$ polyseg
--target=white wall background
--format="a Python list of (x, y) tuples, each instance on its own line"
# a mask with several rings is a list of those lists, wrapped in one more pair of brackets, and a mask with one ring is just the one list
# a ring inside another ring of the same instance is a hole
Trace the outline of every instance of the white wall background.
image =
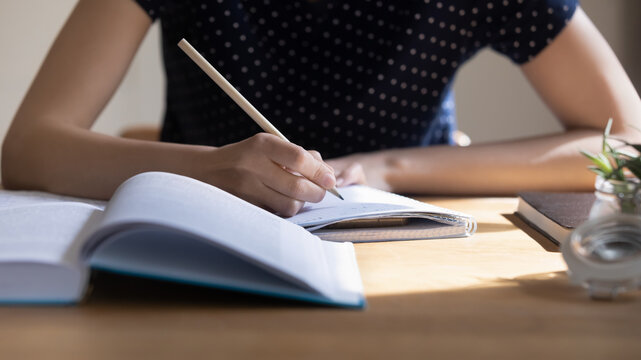
[[(457, 76), (455, 87), (459, 127), (470, 135), (473, 142), (480, 142), (529, 136), (561, 131), (561, 126), (530, 86), (516, 66), (512, 65), (508, 59), (498, 55), (490, 50), (485, 50), (472, 60), (463, 66)], [(641, 44), (638, 40), (641, 30), (641, 0), (580, 0), (581, 5), (612, 47), (635, 84), (637, 91), (641, 90)], [(492, 84), (491, 90), (487, 85)]]
[[(57, 34), (75, 5), (77, 0), (0, 0), (0, 137), (4, 138), (5, 133), (11, 121)], [(123, 82), (111, 101), (99, 118), (94, 128), (97, 131), (116, 135), (123, 128), (132, 124), (160, 124), (163, 111), (164, 82), (160, 50), (160, 33), (158, 24), (154, 24), (140, 48)]]
[[(507, 60), (489, 51), (484, 51), (463, 67), (457, 78), (455, 86), (459, 124), (462, 130), (469, 133), (474, 143), (560, 131), (560, 126), (526, 82), (518, 69)], [(5, 133), (20, 103), (57, 33), (75, 4), (76, 0), (1, 0), (0, 5), (0, 138), (4, 138)], [(132, 124), (159, 124), (163, 110), (163, 94), (164, 82), (161, 68), (159, 28), (156, 24), (150, 31), (120, 88), (95, 125), (95, 130), (110, 134), (116, 134), (125, 127)], [(641, 46), (638, 40), (641, 29), (636, 18), (641, 16), (641, 0), (582, 0), (583, 7), (612, 46), (639, 89), (641, 82)]]

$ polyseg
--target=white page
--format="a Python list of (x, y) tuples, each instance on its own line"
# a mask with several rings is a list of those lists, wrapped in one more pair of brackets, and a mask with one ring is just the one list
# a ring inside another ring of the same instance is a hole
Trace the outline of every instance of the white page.
[(362, 281), (354, 252), (354, 247), (352, 243), (348, 242), (331, 242), (323, 241), (323, 246), (328, 264), (328, 268), (333, 275), (332, 277), (336, 280), (336, 285), (333, 290), (332, 297), (338, 299), (344, 299), (353, 304), (362, 304), (364, 301)]
[(331, 255), (327, 257), (330, 269), (335, 273), (335, 289), (329, 294), (319, 295), (303, 288), (297, 287), (279, 277), (268, 272), (250, 262), (242, 260), (217, 247), (209, 245), (206, 239), (197, 239), (184, 233), (169, 232), (165, 229), (150, 229), (138, 228), (119, 233), (115, 238), (101, 246), (92, 254), (91, 263), (94, 267), (131, 274), (206, 286), (245, 291), (261, 294), (314, 301), (324, 303), (358, 306), (363, 304), (362, 288), (353, 250), (337, 243), (323, 243), (322, 250)]
[(330, 194), (326, 194), (323, 200), (318, 203), (307, 203), (298, 214), (287, 219), (292, 222), (305, 227), (358, 217), (360, 218), (375, 214), (382, 215), (396, 213), (401, 214), (411, 214), (418, 211), (431, 214), (435, 214), (471, 219), (469, 215), (448, 209), (435, 206), (391, 193), (360, 185), (356, 185), (339, 189), (345, 200), (341, 200)]
[(287, 220), (298, 225), (305, 227), (309, 230), (314, 230), (321, 225), (325, 225), (344, 220), (356, 218), (378, 217), (386, 215), (397, 214), (403, 214), (407, 209), (406, 207), (392, 204), (366, 203), (360, 203), (346, 202), (335, 206), (329, 206), (325, 207), (319, 206), (312, 206), (304, 208), (297, 214)]
[(0, 210), (8, 208), (27, 205), (56, 203), (67, 202), (82, 203), (90, 205), (103, 210), (107, 202), (99, 200), (66, 196), (38, 191), (24, 191), (0, 190)]
[(130, 179), (120, 186), (105, 210), (105, 215), (98, 235), (91, 241), (96, 241), (114, 231), (129, 227), (133, 224), (154, 224), (160, 227), (180, 229), (204, 239), (214, 238), (212, 245), (220, 246), (274, 272), (283, 274), (320, 292), (325, 293), (333, 286), (321, 248), (321, 241), (302, 228), (212, 186), (189, 178), (172, 174), (155, 172), (140, 174)]
[(197, 239), (187, 234), (168, 231), (164, 229), (146, 229), (141, 228), (124, 231), (118, 234), (109, 242), (101, 246), (92, 254), (91, 261), (92, 266), (136, 274), (143, 274), (161, 277), (178, 281), (187, 281), (205, 284), (213, 284), (230, 288), (235, 286), (255, 289), (264, 292), (274, 288), (280, 290), (291, 289), (292, 285), (284, 280), (263, 270), (262, 268), (240, 259), (217, 247), (211, 246), (203, 239)]
[(88, 221), (101, 211), (88, 204), (63, 202), (50, 202), (4, 208), (0, 209), (0, 302), (17, 303), (68, 303), (77, 301), (81, 298), (87, 283), (87, 266), (80, 261), (78, 250), (83, 238), (82, 234)]
[(53, 203), (27, 205), (0, 209), (0, 262), (24, 262), (58, 264), (64, 263), (77, 265), (79, 259), (68, 255), (81, 240), (79, 236), (89, 218), (100, 210), (90, 205), (79, 203)]

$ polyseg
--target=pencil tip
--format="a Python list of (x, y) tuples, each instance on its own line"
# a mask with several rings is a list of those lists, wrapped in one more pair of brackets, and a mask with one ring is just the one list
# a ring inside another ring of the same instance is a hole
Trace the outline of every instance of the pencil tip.
[(334, 188), (327, 190), (331, 193), (337, 197), (342, 200), (344, 200), (344, 199), (340, 194), (335, 187)]

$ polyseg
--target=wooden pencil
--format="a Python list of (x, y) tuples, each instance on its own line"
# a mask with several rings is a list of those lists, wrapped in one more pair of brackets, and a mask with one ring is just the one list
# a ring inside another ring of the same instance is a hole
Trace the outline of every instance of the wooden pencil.
[[(183, 37), (178, 44), (179, 48), (183, 50), (191, 60), (195, 62), (232, 100), (239, 106), (266, 132), (277, 136), (283, 140), (289, 142), (289, 140), (275, 127), (239, 92), (186, 40)], [(338, 192), (335, 186), (331, 189), (327, 190), (328, 191), (342, 200), (344, 199)]]

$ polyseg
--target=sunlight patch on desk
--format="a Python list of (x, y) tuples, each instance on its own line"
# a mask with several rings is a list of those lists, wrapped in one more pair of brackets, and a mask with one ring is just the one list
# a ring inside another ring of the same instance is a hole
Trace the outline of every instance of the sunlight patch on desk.
[[(511, 286), (508, 280), (541, 273), (565, 271), (566, 267), (559, 253), (548, 253), (540, 248), (536, 242), (516, 236), (512, 240), (498, 239), (488, 234), (480, 234), (470, 238), (406, 242), (393, 244), (383, 243), (376, 246), (357, 246), (356, 251), (365, 290), (366, 296), (394, 295), (443, 291), (475, 287), (500, 287)], [(511, 241), (509, 254), (505, 252), (505, 247), (502, 241)], [(367, 259), (379, 259), (376, 263)]]

